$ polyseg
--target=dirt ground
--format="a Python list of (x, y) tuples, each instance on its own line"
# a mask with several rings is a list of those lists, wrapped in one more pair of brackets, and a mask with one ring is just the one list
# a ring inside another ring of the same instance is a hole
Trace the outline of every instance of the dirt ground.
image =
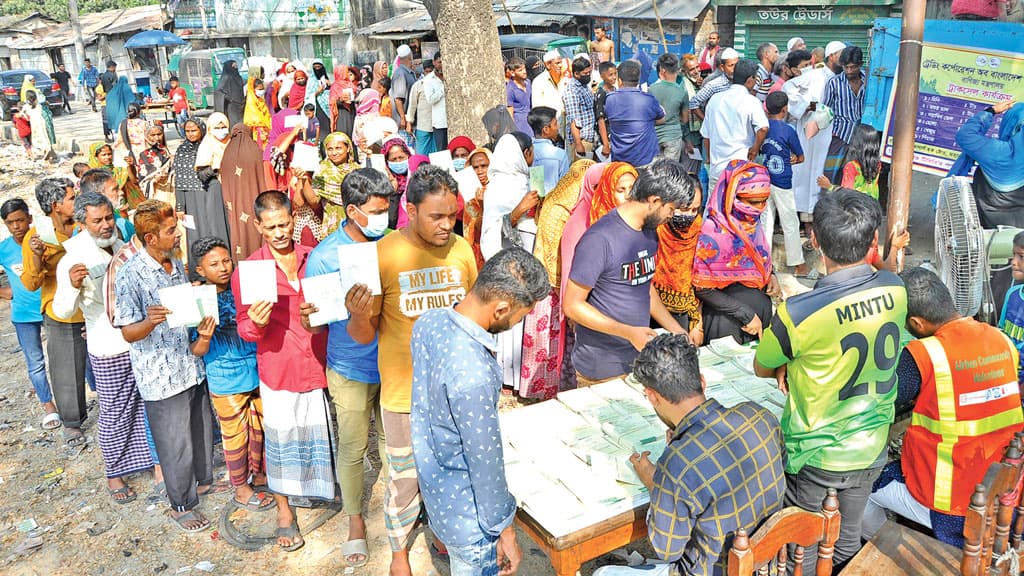
[[(83, 429), (91, 441), (87, 449), (77, 455), (66, 452), (59, 431), (41, 430), (42, 411), (32, 390), (10, 318), (9, 302), (0, 300), (0, 574), (12, 576), (83, 576), (203, 574), (207, 570), (223, 575), (298, 573), (387, 575), (390, 556), (383, 523), (383, 482), (379, 480), (380, 460), (373, 455), (367, 481), (368, 500), (367, 509), (369, 564), (357, 569), (347, 568), (339, 549), (347, 536), (347, 518), (339, 514), (316, 530), (305, 534), (305, 547), (288, 554), (271, 545), (253, 553), (233, 547), (214, 529), (195, 535), (185, 534), (172, 522), (166, 505), (153, 496), (151, 473), (129, 477), (128, 482), (139, 495), (137, 501), (122, 505), (112, 502), (106, 491), (101, 455), (96, 438), (97, 399), (94, 393), (88, 392), (88, 419)], [(0, 201), (22, 196), (39, 215), (32, 191), (38, 179), (53, 173), (70, 173), (71, 162), (83, 160), (80, 155), (57, 166), (24, 161), (20, 148), (0, 141)], [(427, 532), (417, 530), (410, 554), (414, 574), (424, 576), (449, 575), (447, 563), (430, 556)], [(518, 574), (528, 576), (555, 575), (547, 557), (526, 535), (519, 533), (524, 558)], [(220, 517), (230, 492), (204, 497), (199, 509), (213, 520)], [(586, 564), (580, 574), (587, 576), (598, 566), (615, 561), (602, 559)], [(41, 540), (42, 545), (25, 551), (33, 536)], [(311, 513), (299, 511), (300, 529)], [(504, 401), (502, 409), (514, 409), (515, 401)], [(8, 232), (0, 225), (0, 240)], [(217, 471), (220, 478), (226, 472), (222, 465)]]

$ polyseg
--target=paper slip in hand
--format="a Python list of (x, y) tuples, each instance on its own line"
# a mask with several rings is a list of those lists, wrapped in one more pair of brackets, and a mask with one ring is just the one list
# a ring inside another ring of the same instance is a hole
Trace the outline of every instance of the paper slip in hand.
[(700, 148), (694, 146), (692, 150), (687, 154), (688, 158), (698, 161), (702, 161), (702, 156)]
[(217, 287), (211, 284), (206, 284), (193, 287), (193, 296), (197, 304), (201, 318), (212, 317), (215, 319), (217, 324), (219, 324), (219, 305), (217, 295)]
[(348, 319), (348, 313), (345, 303), (346, 291), (341, 291), (341, 277), (339, 273), (330, 273), (322, 275), (305, 278), (301, 280), (301, 285), (304, 301), (316, 305), (317, 311), (309, 316), (310, 326), (319, 326), (342, 320)]
[(109, 260), (95, 243), (91, 235), (85, 231), (80, 231), (79, 233), (63, 242), (64, 249), (72, 256), (74, 262), (85, 265), (91, 278), (97, 280), (103, 277), (107, 271)]
[(530, 191), (537, 191), (540, 197), (544, 197), (547, 193), (544, 180), (544, 168), (541, 164), (540, 166), (534, 166), (530, 168), (530, 174), (529, 183)]
[(453, 163), (451, 154), (449, 150), (442, 150), (440, 151), (429, 153), (429, 163), (452, 173), (454, 173)]
[(196, 230), (196, 225), (195, 220), (193, 216), (189, 214), (185, 214), (182, 218), (182, 223), (185, 228), (192, 230)]
[(55, 229), (52, 221), (49, 216), (44, 216), (34, 219), (34, 225), (36, 233), (44, 243), (54, 246), (60, 246), (61, 244), (57, 238)]
[(274, 303), (278, 302), (276, 262), (272, 259), (267, 260), (246, 260), (238, 262), (241, 304), (250, 305), (259, 301), (268, 301)]
[(170, 310), (166, 322), (169, 327), (174, 328), (185, 326), (190, 327), (197, 326), (202, 320), (202, 315), (199, 309), (198, 302), (194, 296), (193, 287), (190, 283), (185, 283), (158, 290), (158, 296), (162, 306)]
[(381, 295), (382, 291), (380, 277), (376, 243), (372, 242), (364, 242), (338, 246), (338, 258), (340, 269), (342, 299), (354, 284), (366, 284), (373, 295)]
[(302, 113), (288, 116), (284, 120), (284, 127), (287, 129), (292, 129), (297, 126), (306, 126), (308, 123), (308, 118)]
[(387, 175), (388, 174), (386, 164), (386, 160), (384, 154), (373, 154), (369, 156), (369, 166)]

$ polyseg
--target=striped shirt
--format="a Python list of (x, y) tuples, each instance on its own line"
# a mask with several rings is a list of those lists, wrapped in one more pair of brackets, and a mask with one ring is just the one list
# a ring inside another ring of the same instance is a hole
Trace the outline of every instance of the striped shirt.
[(771, 514), (781, 509), (785, 492), (784, 457), (781, 429), (776, 419), (765, 409), (747, 401), (727, 409), (714, 399), (708, 399), (684, 417), (675, 428), (671, 441), (656, 465), (647, 521), (651, 545), (662, 560), (678, 563), (681, 573), (691, 575), (724, 574), (727, 557), (726, 540), (741, 528), (751, 533)]
[(581, 84), (577, 79), (572, 79), (568, 83), (562, 97), (564, 105), (566, 124), (566, 143), (571, 144), (575, 143), (570, 123), (575, 123), (580, 132), (580, 136), (583, 141), (593, 143), (597, 141), (595, 128), (596, 124), (594, 101), (594, 97), (588, 86)]
[(709, 77), (689, 102), (689, 110), (703, 109), (712, 96), (728, 89), (731, 85), (731, 81), (723, 72), (717, 76)]
[(765, 101), (774, 83), (774, 80), (771, 73), (764, 65), (759, 63), (756, 75), (756, 81), (754, 89), (755, 95), (761, 102)]
[(841, 139), (848, 144), (850, 140), (855, 127), (861, 122), (865, 101), (866, 73), (862, 70), (860, 71), (861, 85), (858, 93), (854, 93), (844, 73), (837, 74), (828, 80), (823, 91), (822, 103), (830, 108), (835, 116), (833, 123), (833, 135)]

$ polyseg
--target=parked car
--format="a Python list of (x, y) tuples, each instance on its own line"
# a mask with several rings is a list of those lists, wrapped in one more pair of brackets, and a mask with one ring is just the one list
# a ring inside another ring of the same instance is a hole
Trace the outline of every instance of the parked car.
[(9, 110), (20, 102), (21, 89), (25, 76), (29, 74), (35, 77), (35, 84), (38, 91), (44, 96), (54, 115), (60, 115), (62, 111), (62, 102), (59, 87), (44, 71), (34, 69), (0, 71), (0, 92), (3, 96), (0, 100), (0, 115), (4, 119), (10, 119)]
[(168, 65), (168, 70), (179, 78), (179, 83), (185, 90), (191, 104), (197, 109), (212, 108), (214, 104), (213, 93), (221, 77), (224, 63), (233, 59), (239, 67), (240, 75), (247, 81), (248, 71), (244, 66), (247, 59), (242, 48), (218, 48), (216, 49), (194, 50), (181, 55), (174, 55)]
[(587, 40), (577, 36), (567, 36), (555, 33), (523, 33), (521, 34), (505, 34), (499, 36), (502, 54), (505, 60), (512, 56), (517, 56), (525, 60), (528, 56), (536, 56), (542, 59), (544, 54), (551, 50), (557, 50), (563, 57), (572, 59), (576, 54), (588, 52)]

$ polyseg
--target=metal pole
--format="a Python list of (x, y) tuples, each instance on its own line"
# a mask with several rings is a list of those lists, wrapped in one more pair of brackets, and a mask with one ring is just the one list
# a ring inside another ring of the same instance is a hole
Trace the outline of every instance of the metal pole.
[[(904, 0), (899, 57), (899, 64), (893, 113), (895, 120), (893, 140), (893, 156), (891, 168), (891, 183), (888, 206), (888, 222), (889, 230), (885, 242), (887, 254), (893, 238), (900, 234), (906, 229), (909, 213), (912, 182), (915, 133), (917, 120), (920, 72), (926, 0)], [(898, 255), (898, 269), (903, 267), (902, 249)]]
[[(77, 0), (68, 0), (69, 20), (73, 30), (74, 34), (75, 55), (76, 59), (75, 67), (81, 70), (86, 55), (84, 41), (81, 27), (79, 17), (78, 5)], [(102, 62), (96, 62), (95, 66), (101, 66)]]

